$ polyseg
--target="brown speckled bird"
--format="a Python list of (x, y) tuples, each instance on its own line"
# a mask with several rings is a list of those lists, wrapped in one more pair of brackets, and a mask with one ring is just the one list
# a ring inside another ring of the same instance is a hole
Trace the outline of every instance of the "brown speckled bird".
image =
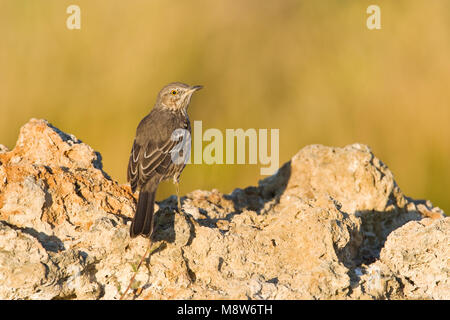
[(203, 86), (191, 86), (178, 82), (174, 82), (165, 86), (159, 93), (154, 107), (148, 115), (142, 119), (137, 128), (128, 166), (127, 176), (134, 193), (138, 188), (140, 192), (136, 212), (130, 228), (130, 236), (135, 237), (141, 234), (146, 237), (151, 237), (153, 230), (153, 222), (154, 204), (157, 187), (162, 180), (172, 179), (176, 185), (178, 205), (178, 210), (181, 211), (178, 183), (180, 175), (185, 166), (190, 150), (190, 123), (187, 113), (187, 109), (193, 93)]

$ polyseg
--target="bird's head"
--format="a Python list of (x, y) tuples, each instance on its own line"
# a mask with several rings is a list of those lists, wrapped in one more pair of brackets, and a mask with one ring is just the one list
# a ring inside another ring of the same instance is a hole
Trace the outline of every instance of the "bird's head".
[(192, 94), (196, 91), (202, 88), (202, 86), (190, 86), (183, 83), (175, 82), (167, 85), (159, 92), (157, 100), (157, 105), (174, 110), (186, 110), (189, 104)]

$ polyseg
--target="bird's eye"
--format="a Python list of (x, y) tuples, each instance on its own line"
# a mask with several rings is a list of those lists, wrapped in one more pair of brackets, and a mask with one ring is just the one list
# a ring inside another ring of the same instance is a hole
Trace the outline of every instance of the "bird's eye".
[(173, 95), (175, 95), (179, 92), (176, 90), (172, 90), (171, 93)]

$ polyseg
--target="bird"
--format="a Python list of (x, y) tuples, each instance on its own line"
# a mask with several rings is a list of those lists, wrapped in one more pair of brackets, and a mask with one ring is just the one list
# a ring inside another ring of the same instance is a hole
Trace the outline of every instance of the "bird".
[(138, 125), (132, 147), (127, 170), (127, 178), (133, 192), (139, 189), (139, 195), (135, 214), (130, 227), (130, 237), (133, 238), (139, 235), (150, 238), (153, 232), (153, 220), (155, 196), (158, 186), (161, 181), (172, 179), (176, 187), (178, 210), (181, 214), (181, 209), (179, 193), (179, 179), (189, 157), (190, 153), (190, 137), (191, 127), (187, 111), (192, 95), (203, 87), (199, 85), (192, 86), (179, 82), (172, 82), (161, 89), (157, 96), (156, 102), (150, 113), (143, 118)]

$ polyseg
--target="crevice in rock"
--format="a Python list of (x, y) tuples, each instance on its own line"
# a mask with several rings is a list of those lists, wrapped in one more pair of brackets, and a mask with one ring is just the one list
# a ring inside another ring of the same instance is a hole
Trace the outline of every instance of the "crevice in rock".
[(181, 255), (186, 266), (187, 273), (189, 277), (191, 282), (194, 283), (196, 281), (197, 277), (194, 271), (190, 268), (189, 264), (189, 260), (185, 257), (184, 250), (185, 249), (181, 248)]
[(57, 253), (65, 250), (64, 244), (59, 238), (54, 235), (50, 236), (43, 232), (40, 232), (32, 228), (28, 227), (19, 227), (2, 220), (1, 222), (13, 229), (22, 232), (31, 236), (37, 240), (43, 247), (47, 251)]
[(356, 212), (355, 215), (361, 219), (361, 228), (360, 233), (363, 238), (355, 263), (358, 265), (365, 264), (370, 264), (379, 259), (381, 250), (390, 233), (411, 221), (416, 221), (422, 219), (422, 217), (420, 213), (416, 211), (407, 211), (403, 208), (395, 208), (394, 210), (382, 212), (373, 210)]

